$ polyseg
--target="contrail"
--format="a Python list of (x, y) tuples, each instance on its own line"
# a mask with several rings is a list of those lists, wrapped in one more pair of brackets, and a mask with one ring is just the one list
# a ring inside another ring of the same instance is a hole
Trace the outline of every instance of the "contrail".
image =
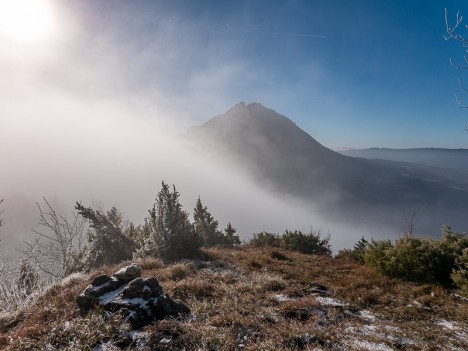
[(314, 38), (327, 38), (327, 36), (314, 34), (295, 33), (281, 32), (266, 31), (248, 30), (240, 30), (236, 29), (226, 28), (226, 31), (239, 32), (245, 33), (260, 34), (265, 34), (283, 36), (305, 37)]

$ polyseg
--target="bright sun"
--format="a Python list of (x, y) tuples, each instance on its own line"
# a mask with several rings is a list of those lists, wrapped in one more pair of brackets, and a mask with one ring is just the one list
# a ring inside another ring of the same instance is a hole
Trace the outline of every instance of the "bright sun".
[(0, 0), (0, 37), (4, 37), (12, 41), (29, 42), (36, 42), (47, 38), (53, 33), (53, 21), (52, 12), (50, 4), (50, 0)]

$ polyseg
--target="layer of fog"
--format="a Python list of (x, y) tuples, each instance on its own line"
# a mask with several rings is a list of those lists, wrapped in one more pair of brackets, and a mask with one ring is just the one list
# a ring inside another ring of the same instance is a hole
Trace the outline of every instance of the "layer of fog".
[[(233, 104), (219, 92), (235, 81), (242, 63), (222, 63), (214, 47), (206, 48), (211, 57), (200, 71), (189, 78), (186, 85), (170, 81), (179, 76), (168, 73), (171, 60), (186, 62), (179, 57), (183, 51), (173, 39), (154, 34), (153, 43), (143, 48), (128, 38), (117, 38), (113, 32), (95, 35), (92, 29), (80, 27), (79, 20), (63, 12), (61, 37), (52, 42), (28, 47), (0, 40), (0, 91), (2, 95), (0, 129), (0, 198), (6, 199), (3, 204), (5, 224), (0, 230), (0, 237), (16, 246), (32, 237), (31, 229), (38, 221), (37, 203), (44, 196), (62, 212), (70, 214), (76, 201), (95, 207), (107, 209), (115, 205), (135, 224), (142, 223), (163, 181), (177, 186), (184, 209), (191, 212), (199, 195), (223, 228), (230, 220), (243, 239), (261, 230), (281, 232), (287, 228), (308, 231), (312, 228), (331, 233), (334, 249), (349, 246), (363, 235), (376, 237), (390, 235), (393, 230), (381, 230), (378, 234), (370, 228), (353, 228), (326, 220), (317, 215), (312, 205), (289, 198), (280, 198), (256, 185), (233, 164), (212, 164), (173, 140), (189, 126), (201, 123), (200, 116), (216, 107), (219, 114)], [(175, 25), (169, 21), (166, 26)]]
[(143, 110), (136, 104), (107, 98), (95, 99), (85, 98), (41, 87), (37, 92), (28, 93), (28, 104), (16, 105), (5, 104), (0, 108), (16, 110), (2, 117), (1, 158), (5, 166), (1, 172), (1, 195), (5, 200), (4, 204), (6, 225), (0, 230), (3, 237), (10, 237), (17, 244), (33, 235), (29, 229), (37, 224), (38, 212), (34, 202), (42, 202), (43, 195), (61, 211), (70, 214), (76, 201), (81, 201), (86, 205), (107, 209), (115, 205), (131, 220), (138, 224), (142, 222), (152, 204), (163, 180), (176, 186), (181, 195), (181, 201), (185, 209), (191, 213), (198, 195), (224, 227), (229, 220), (237, 229), (243, 239), (262, 230), (281, 232), (287, 228), (307, 231), (313, 228), (332, 233), (332, 242), (335, 248), (349, 246), (362, 235), (370, 236), (387, 235), (389, 231), (376, 233), (370, 228), (353, 228), (342, 224), (332, 223), (318, 216), (310, 204), (303, 203), (296, 199), (278, 197), (255, 185), (248, 175), (239, 173), (241, 168), (229, 162), (225, 164), (214, 164), (180, 143), (176, 137), (179, 131), (164, 118), (158, 118), (157, 108)]

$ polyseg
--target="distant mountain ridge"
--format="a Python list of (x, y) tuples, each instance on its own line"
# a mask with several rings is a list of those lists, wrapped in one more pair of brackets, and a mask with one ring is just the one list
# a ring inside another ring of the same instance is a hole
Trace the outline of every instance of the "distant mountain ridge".
[(328, 149), (319, 143), (289, 119), (258, 103), (246, 104), (241, 102), (222, 114), (217, 116), (200, 126), (191, 128), (184, 134), (183, 138), (204, 153), (222, 159), (232, 159), (239, 167), (243, 167), (259, 184), (282, 194), (292, 195), (319, 204), (325, 213), (331, 217), (355, 221), (370, 220), (374, 217), (389, 222), (404, 220), (404, 215), (408, 210), (417, 206), (423, 206), (425, 215), (419, 222), (428, 222), (427, 229), (438, 230), (442, 224), (466, 225), (466, 215), (468, 211), (468, 184), (460, 183), (442, 173), (404, 163), (351, 157)]
[(396, 161), (415, 163), (442, 168), (447, 168), (465, 172), (468, 172), (468, 149), (453, 149), (431, 148), (394, 149), (386, 148), (370, 148), (368, 149), (352, 149), (340, 151), (341, 154), (354, 157), (358, 157), (372, 159), (378, 159)]

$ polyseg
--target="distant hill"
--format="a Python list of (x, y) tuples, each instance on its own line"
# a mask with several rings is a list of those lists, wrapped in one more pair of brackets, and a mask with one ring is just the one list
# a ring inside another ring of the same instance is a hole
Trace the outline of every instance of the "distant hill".
[(420, 164), (430, 166), (444, 168), (468, 173), (468, 149), (452, 149), (430, 148), (399, 149), (377, 148), (370, 148), (368, 149), (351, 149), (343, 151), (340, 151), (341, 154), (354, 157), (358, 157), (370, 159), (376, 159), (407, 162)]
[(450, 224), (458, 228), (468, 228), (468, 183), (435, 168), (407, 163), (351, 157), (333, 151), (323, 146), (286, 117), (257, 103), (245, 105), (242, 101), (223, 114), (215, 117), (201, 126), (191, 128), (183, 135), (183, 139), (210, 157), (222, 160), (229, 160), (245, 170), (260, 184), (280, 194), (292, 195), (320, 205), (324, 213), (331, 218), (343, 221), (360, 222), (364, 221), (389, 224), (397, 222), (404, 223), (404, 217), (414, 208), (418, 206), (423, 208), (418, 215), (421, 230), (437, 233), (443, 224)]

